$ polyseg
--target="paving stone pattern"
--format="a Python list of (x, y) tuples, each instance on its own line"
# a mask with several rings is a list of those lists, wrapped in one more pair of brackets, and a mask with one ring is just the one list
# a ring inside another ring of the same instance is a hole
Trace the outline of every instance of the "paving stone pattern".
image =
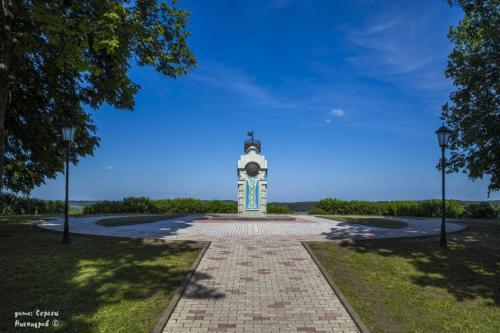
[(212, 242), (186, 290), (165, 327), (164, 332), (337, 332), (358, 332), (357, 327), (307, 252), (299, 242), (277, 237), (258, 238), (254, 237), (242, 238), (234, 237)]
[[(357, 332), (357, 328), (341, 303), (299, 240), (309, 240), (369, 239), (403, 237), (416, 237), (440, 234), (440, 219), (417, 220), (413, 219), (398, 219), (408, 224), (402, 229), (389, 229), (357, 225), (310, 216), (298, 216), (295, 222), (272, 222), (252, 221), (246, 222), (209, 219), (193, 215), (151, 223), (109, 228), (96, 224), (102, 217), (95, 216), (70, 219), (70, 232), (107, 236), (175, 240), (211, 240), (211, 244), (167, 324), (163, 332), (260, 332)], [(63, 230), (63, 218), (35, 222), (42, 228), (59, 231)], [(464, 226), (454, 223), (447, 223), (447, 232), (462, 230)]]

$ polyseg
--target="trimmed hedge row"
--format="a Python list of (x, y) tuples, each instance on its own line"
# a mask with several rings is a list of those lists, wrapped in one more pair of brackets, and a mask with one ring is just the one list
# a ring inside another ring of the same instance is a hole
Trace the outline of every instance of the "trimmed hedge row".
[[(206, 201), (190, 198), (167, 199), (159, 200), (151, 200), (145, 197), (129, 197), (119, 201), (105, 201), (97, 202), (86, 206), (82, 209), (84, 214), (98, 214), (121, 213), (148, 213), (163, 214), (212, 213), (237, 213), (237, 202), (216, 200)], [(288, 213), (288, 208), (282, 205), (268, 204), (268, 212), (274, 214), (284, 214)]]
[[(392, 201), (380, 202), (358, 201), (347, 201), (336, 199), (328, 198), (319, 201), (308, 213), (312, 215), (324, 215), (328, 214), (335, 215), (370, 215), (393, 216), (405, 216), (424, 217), (441, 216), (441, 200), (409, 201)], [(446, 200), (446, 216), (451, 217), (463, 217), (492, 218), (496, 217), (497, 213), (492, 205), (487, 203), (470, 204), (466, 206), (457, 201), (451, 200)]]
[(156, 200), (152, 201), (157, 208), (159, 213), (172, 213), (176, 214), (178, 213), (182, 214), (191, 213), (237, 213), (237, 202), (222, 201), (216, 200), (206, 201), (190, 198), (180, 198), (178, 199), (170, 199)]
[(167, 214), (205, 213), (237, 213), (237, 206), (236, 202), (228, 202), (216, 200), (208, 201), (203, 201), (198, 199), (188, 198), (154, 200), (144, 197), (129, 197), (119, 201), (101, 201), (86, 206), (82, 209), (84, 214), (96, 214), (119, 213), (144, 213)]
[(473, 203), (466, 206), (466, 211), (465, 216), (475, 218), (494, 218), (498, 216), (500, 212), (496, 211), (494, 207), (489, 203), (483, 202), (479, 203)]
[[(222, 201), (218, 200), (206, 201), (190, 198), (154, 200), (144, 197), (129, 197), (119, 201), (101, 201), (83, 207), (83, 214), (147, 213), (165, 214), (210, 213), (237, 213), (237, 203), (233, 201)], [(441, 200), (372, 202), (366, 201), (347, 201), (329, 198), (318, 201), (308, 213), (314, 215), (330, 214), (335, 215), (370, 215), (427, 217), (441, 215)], [(60, 201), (21, 197), (10, 194), (0, 194), (0, 215), (29, 214), (60, 214), (64, 212), (64, 202)], [(457, 201), (449, 200), (446, 207), (447, 217), (496, 218), (499, 213), (490, 203), (484, 202), (465, 205)], [(268, 207), (268, 214), (289, 214), (288, 206), (270, 203)]]
[(15, 215), (28, 214), (32, 215), (41, 214), (57, 214), (64, 213), (64, 201), (49, 200), (45, 200), (34, 198), (20, 197), (10, 194), (0, 194), (0, 215)]
[(271, 203), (269, 203), (267, 207), (267, 213), (272, 214), (287, 214), (289, 213), (289, 209), (287, 206), (279, 204)]

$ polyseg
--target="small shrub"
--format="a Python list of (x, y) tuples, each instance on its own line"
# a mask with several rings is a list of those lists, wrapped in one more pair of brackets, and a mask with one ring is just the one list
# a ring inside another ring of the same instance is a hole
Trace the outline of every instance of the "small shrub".
[(237, 213), (237, 202), (229, 201), (225, 201), (213, 200), (205, 203), (206, 207), (206, 212), (209, 213)]
[(182, 214), (193, 213), (207, 213), (207, 207), (205, 203), (201, 200), (192, 198), (179, 198), (170, 200), (171, 205), (170, 206), (170, 210), (168, 213)]
[(466, 209), (465, 209), (467, 218), (468, 217), (477, 218), (495, 218), (497, 215), (495, 208), (489, 203), (483, 202), (481, 203), (475, 203), (467, 205)]
[(86, 205), (83, 209), (83, 213), (86, 214), (104, 214), (121, 213), (125, 213), (124, 206), (122, 202), (123, 201), (109, 201), (105, 200), (107, 201), (101, 201), (93, 203), (94, 204)]
[[(411, 201), (392, 201), (380, 202), (358, 201), (346, 201), (329, 198), (320, 200), (308, 213), (319, 215), (323, 214), (342, 215), (373, 215), (396, 216), (409, 216), (422, 217), (441, 216), (441, 200)], [(457, 201), (450, 200), (446, 202), (446, 212), (448, 217), (458, 217), (463, 216), (465, 209), (463, 205)]]
[(122, 204), (123, 205), (122, 210), (129, 213), (156, 213), (158, 210), (152, 201), (145, 197), (128, 197), (123, 199)]
[(2, 215), (10, 216), (11, 215), (15, 215), (14, 209), (13, 211), (12, 208), (8, 207), (5, 207), (2, 212)]
[(3, 215), (35, 214), (58, 214), (64, 212), (64, 202), (62, 201), (36, 199), (38, 198), (21, 197), (8, 193), (0, 194), (0, 213)]
[(313, 207), (313, 208), (309, 210), (308, 214), (311, 215), (328, 215), (328, 211), (327, 213), (324, 209), (317, 207)]
[(456, 201), (452, 200), (448, 201), (446, 201), (446, 216), (449, 217), (460, 217), (464, 216), (465, 212), (465, 207), (460, 203)]
[(272, 214), (288, 214), (289, 212), (288, 207), (282, 205), (270, 203), (267, 207), (267, 213)]

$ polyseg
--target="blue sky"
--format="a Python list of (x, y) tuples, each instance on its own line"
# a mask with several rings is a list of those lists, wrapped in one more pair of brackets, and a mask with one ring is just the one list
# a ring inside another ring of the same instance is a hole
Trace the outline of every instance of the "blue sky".
[[(154, 198), (195, 197), (206, 199), (234, 199), (236, 194), (236, 162), (241, 154), (246, 132), (252, 128), (263, 143), (263, 153), (269, 160), (269, 200), (274, 201), (315, 200), (326, 197), (366, 200), (389, 200), (439, 198), (440, 194), (440, 174), (435, 167), (440, 154), (434, 132), (440, 126), (439, 112), (453, 87), (443, 73), (451, 46), (446, 36), (449, 26), (457, 23), (461, 16), (460, 9), (449, 7), (445, 1), (302, 1), (298, 0), (252, 1), (193, 1), (179, 1), (179, 6), (192, 10), (190, 44), (198, 60), (198, 66), (186, 76), (176, 79), (164, 78), (149, 68), (133, 67), (129, 74), (141, 87), (134, 112), (116, 110), (107, 106), (93, 113), (102, 141), (94, 156), (83, 160), (71, 170), (71, 199), (113, 199), (142, 195)], [(447, 192), (451, 198), (478, 200), (487, 199), (487, 181), (470, 182), (463, 173), (448, 176)], [(34, 190), (33, 196), (55, 199), (63, 198), (64, 184), (61, 176)], [(498, 192), (489, 199), (500, 199)]]

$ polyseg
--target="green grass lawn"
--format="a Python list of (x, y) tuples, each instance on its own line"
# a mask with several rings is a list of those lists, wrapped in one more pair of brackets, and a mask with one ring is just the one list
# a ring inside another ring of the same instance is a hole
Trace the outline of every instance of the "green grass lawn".
[(391, 240), (367, 240), (341, 243), (327, 242), (309, 243), (314, 252), (325, 266), (331, 276), (368, 327), (374, 332), (500, 332), (500, 220), (464, 220), (469, 228), (465, 231), (448, 235), (449, 250), (439, 249), (439, 236), (422, 238)]
[[(15, 312), (23, 311), (27, 312), (37, 310), (58, 311), (59, 327), (51, 327), (49, 331), (66, 332), (150, 332), (200, 251), (202, 244), (191, 242), (169, 242), (77, 235), (71, 234), (71, 245), (60, 245), (61, 234), (40, 229), (28, 224), (28, 217), (0, 218), (0, 332), (28, 332), (39, 331), (33, 328), (15, 330), (14, 325)], [(36, 318), (22, 317), (20, 321), (37, 321)]]
[(406, 227), (408, 225), (400, 221), (385, 219), (382, 217), (375, 217), (353, 216), (331, 215), (320, 215), (317, 217), (343, 222), (354, 224), (358, 224), (368, 226), (387, 228), (395, 229), (400, 228)]
[(173, 218), (185, 216), (186, 215), (172, 214), (168, 215), (141, 215), (129, 216), (113, 218), (103, 218), (96, 223), (108, 227), (114, 227), (130, 225), (138, 224), (151, 223)]

